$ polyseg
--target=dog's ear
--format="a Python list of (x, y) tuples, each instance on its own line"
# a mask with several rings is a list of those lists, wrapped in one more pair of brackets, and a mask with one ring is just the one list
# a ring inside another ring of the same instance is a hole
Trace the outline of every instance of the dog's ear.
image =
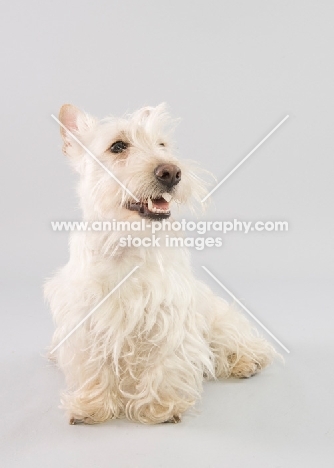
[(96, 119), (70, 104), (64, 104), (61, 108), (59, 114), (59, 120), (64, 127), (60, 126), (60, 132), (64, 143), (63, 148), (63, 152), (65, 155), (74, 156), (83, 152), (82, 148), (69, 132), (70, 132), (81, 141), (80, 135), (82, 137), (92, 129), (96, 123)]

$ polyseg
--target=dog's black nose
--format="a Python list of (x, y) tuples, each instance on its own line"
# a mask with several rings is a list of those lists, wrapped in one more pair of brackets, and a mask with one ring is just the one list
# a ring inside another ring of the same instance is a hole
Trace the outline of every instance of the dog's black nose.
[(158, 166), (157, 166), (154, 171), (155, 176), (159, 182), (160, 182), (164, 185), (170, 188), (179, 183), (181, 179), (181, 169), (177, 166), (173, 164), (162, 164)]

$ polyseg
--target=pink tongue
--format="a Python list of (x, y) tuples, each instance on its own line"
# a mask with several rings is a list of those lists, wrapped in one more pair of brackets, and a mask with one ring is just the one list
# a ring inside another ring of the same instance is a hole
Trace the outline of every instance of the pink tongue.
[(169, 210), (169, 203), (162, 198), (158, 199), (153, 199), (152, 202), (153, 207), (165, 210)]

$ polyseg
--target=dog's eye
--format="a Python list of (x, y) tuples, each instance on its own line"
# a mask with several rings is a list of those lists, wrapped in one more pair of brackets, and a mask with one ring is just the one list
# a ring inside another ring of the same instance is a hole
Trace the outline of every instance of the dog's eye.
[(159, 142), (159, 145), (165, 147), (165, 143), (161, 142), (160, 144)]
[(115, 142), (111, 145), (110, 150), (111, 152), (117, 154), (122, 152), (127, 149), (128, 145), (129, 144), (123, 141), (120, 140)]

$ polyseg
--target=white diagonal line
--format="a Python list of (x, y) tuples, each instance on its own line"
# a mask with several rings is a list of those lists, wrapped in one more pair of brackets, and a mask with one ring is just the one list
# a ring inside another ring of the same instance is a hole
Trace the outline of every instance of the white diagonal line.
[(289, 115), (287, 115), (284, 119), (269, 132), (266, 137), (261, 140), (253, 149), (253, 150), (244, 157), (223, 179), (223, 180), (218, 183), (202, 200), (202, 203), (210, 196), (240, 167), (257, 149), (275, 132), (289, 117)]
[(70, 130), (68, 130), (52, 113), (51, 116), (68, 134), (86, 151), (103, 169), (132, 197), (136, 200), (135, 201), (139, 202), (139, 199), (117, 178), (100, 160), (84, 145), (82, 143)]
[(272, 334), (254, 315), (236, 298), (219, 280), (204, 266), (201, 267), (220, 285), (239, 305), (253, 318), (253, 320), (257, 322), (278, 344), (288, 353), (290, 353), (290, 351)]
[(138, 265), (131, 270), (131, 272), (126, 275), (108, 294), (89, 312), (67, 335), (65, 338), (60, 341), (57, 345), (49, 354), (53, 354), (73, 333), (92, 315), (110, 296), (129, 278), (139, 267)]

